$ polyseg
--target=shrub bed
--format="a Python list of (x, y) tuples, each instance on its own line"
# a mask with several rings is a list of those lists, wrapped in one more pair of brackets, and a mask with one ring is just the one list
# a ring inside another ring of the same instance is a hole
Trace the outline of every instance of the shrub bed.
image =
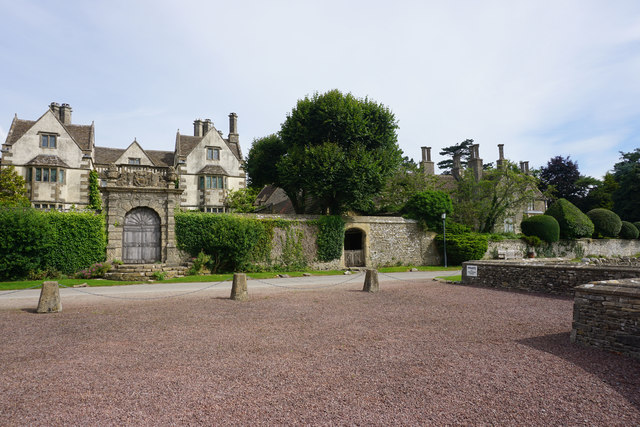
[[(482, 259), (488, 248), (488, 237), (486, 234), (472, 233), (466, 233), (462, 234), (446, 235), (446, 247), (448, 263), (452, 265), (459, 265), (465, 261)], [(436, 235), (436, 241), (441, 257), (444, 253), (444, 239), (442, 234)]]
[(560, 237), (560, 227), (558, 221), (553, 217), (549, 215), (537, 215), (524, 219), (521, 223), (521, 229), (524, 234), (528, 236), (535, 236), (548, 243), (557, 242)]
[(624, 239), (637, 239), (640, 233), (637, 227), (633, 223), (626, 221), (621, 221), (621, 228), (619, 234), (619, 238)]
[(594, 231), (593, 236), (596, 238), (608, 237), (613, 238), (617, 237), (622, 227), (622, 222), (619, 216), (610, 210), (602, 208), (596, 208), (587, 213), (594, 225)]

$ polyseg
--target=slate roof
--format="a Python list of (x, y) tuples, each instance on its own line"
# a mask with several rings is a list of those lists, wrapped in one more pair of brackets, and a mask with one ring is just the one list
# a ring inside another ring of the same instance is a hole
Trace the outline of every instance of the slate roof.
[(95, 149), (94, 162), (97, 164), (109, 164), (113, 163), (124, 153), (125, 149), (112, 148), (104, 147), (100, 147), (96, 146)]
[(15, 117), (12, 123), (6, 139), (5, 144), (10, 145), (14, 143), (32, 127), (36, 122), (36, 121), (18, 119)]
[[(205, 137), (200, 137), (185, 135), (177, 134), (177, 144), (179, 149), (179, 153), (177, 155), (186, 157), (202, 140)], [(242, 162), (242, 155), (239, 143), (231, 142), (224, 138), (223, 140), (237, 159)]]
[(168, 167), (174, 165), (174, 152), (153, 150), (145, 150), (145, 152), (155, 165), (159, 167)]
[(217, 165), (208, 165), (201, 169), (198, 173), (199, 176), (201, 174), (206, 175), (220, 175), (229, 176), (229, 175), (221, 166)]
[(55, 155), (41, 155), (43, 154), (37, 156), (27, 163), (27, 166), (50, 166), (68, 168), (70, 167), (61, 159)]
[[(82, 150), (90, 150), (93, 133), (93, 125), (75, 125), (71, 124), (65, 125), (61, 123), (61, 124), (76, 142)], [(5, 144), (12, 145), (28, 131), (37, 121), (25, 120), (14, 118), (10, 129), (6, 139)]]

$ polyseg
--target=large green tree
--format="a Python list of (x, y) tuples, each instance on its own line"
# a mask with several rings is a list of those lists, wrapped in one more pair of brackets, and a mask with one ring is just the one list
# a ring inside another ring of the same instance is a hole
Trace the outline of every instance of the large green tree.
[[(381, 191), (387, 179), (396, 171), (402, 160), (402, 155), (397, 143), (397, 123), (392, 112), (386, 107), (368, 99), (359, 99), (350, 94), (344, 94), (336, 89), (323, 94), (315, 94), (300, 100), (282, 125), (279, 136), (285, 150), (276, 162), (277, 175), (274, 183), (286, 191), (297, 213), (304, 213), (307, 201), (312, 200), (324, 213), (339, 214), (347, 210), (368, 211), (372, 209), (374, 196)], [(258, 169), (265, 162), (256, 161), (255, 165)]]
[(438, 162), (437, 166), (441, 170), (443, 174), (451, 174), (451, 170), (453, 166), (453, 157), (458, 154), (461, 156), (460, 161), (461, 167), (462, 169), (466, 168), (468, 161), (471, 156), (471, 147), (474, 143), (474, 139), (468, 139), (448, 147), (443, 147), (439, 153), (441, 156), (450, 157)]
[(514, 163), (509, 163), (501, 168), (490, 169), (484, 172), (482, 178), (477, 182), (472, 171), (466, 170), (457, 183), (457, 187), (453, 193), (454, 208), (453, 219), (470, 227), (475, 231), (492, 233), (498, 221), (518, 210), (522, 210), (529, 202), (534, 200), (536, 193), (536, 179), (532, 176), (522, 173)]
[(27, 196), (26, 183), (23, 177), (18, 174), (13, 165), (0, 167), (0, 206), (26, 207), (31, 205)]
[(541, 168), (538, 175), (539, 179), (539, 186), (541, 191), (550, 193), (554, 200), (564, 198), (574, 204), (581, 198), (585, 196), (584, 188), (579, 185), (579, 181), (581, 177), (578, 167), (578, 163), (571, 160), (569, 156), (565, 158), (561, 156), (557, 156), (550, 159), (545, 166)]
[(640, 221), (640, 148), (636, 148), (634, 151), (626, 153), (620, 151), (621, 157), (621, 161), (615, 164), (613, 175), (619, 187), (613, 192), (614, 211), (624, 220), (633, 222)]
[(249, 187), (260, 189), (266, 185), (273, 184), (278, 181), (278, 176), (277, 163), (286, 152), (286, 148), (279, 136), (275, 133), (262, 138), (255, 139), (249, 152), (246, 159), (245, 169), (249, 177)]

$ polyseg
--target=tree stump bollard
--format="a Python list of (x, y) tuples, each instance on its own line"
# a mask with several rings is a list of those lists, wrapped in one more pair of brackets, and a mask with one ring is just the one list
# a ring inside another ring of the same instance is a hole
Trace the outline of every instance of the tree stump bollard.
[(43, 313), (62, 312), (62, 307), (59, 292), (59, 287), (58, 282), (54, 281), (45, 281), (42, 286), (38, 305), (37, 309), (37, 313)]
[(367, 269), (366, 272), (364, 284), (363, 291), (366, 292), (374, 293), (379, 291), (378, 271), (374, 269)]
[(247, 283), (246, 274), (242, 273), (234, 273), (231, 294), (230, 299), (238, 301), (243, 301), (248, 299)]

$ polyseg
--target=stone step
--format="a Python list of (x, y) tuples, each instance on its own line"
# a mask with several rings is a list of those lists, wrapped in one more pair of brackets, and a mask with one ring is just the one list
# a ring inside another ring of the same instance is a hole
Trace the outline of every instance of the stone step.
[(190, 266), (180, 265), (182, 266), (168, 266), (165, 264), (123, 264), (121, 265), (114, 265), (112, 269), (105, 274), (105, 279), (127, 281), (140, 280), (144, 281), (153, 280), (154, 274), (163, 273), (165, 277), (165, 279), (185, 276)]

